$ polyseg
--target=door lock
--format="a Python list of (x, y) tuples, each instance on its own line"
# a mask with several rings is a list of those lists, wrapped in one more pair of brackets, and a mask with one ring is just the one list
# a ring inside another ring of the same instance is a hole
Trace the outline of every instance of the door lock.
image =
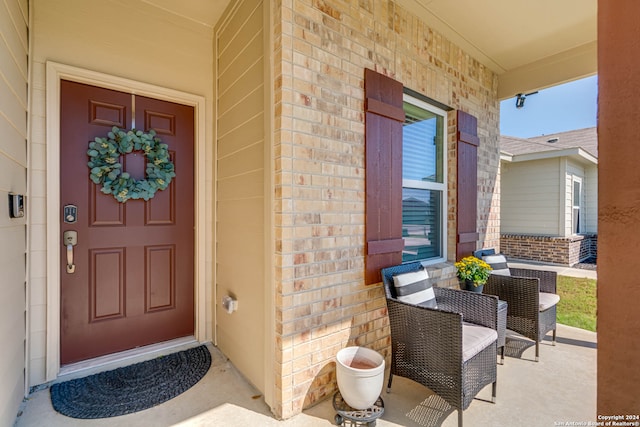
[(77, 222), (77, 207), (74, 205), (65, 205), (63, 209), (63, 219), (65, 223), (72, 224)]
[(74, 256), (73, 249), (74, 246), (77, 245), (77, 231), (73, 230), (68, 230), (63, 233), (63, 243), (66, 247), (66, 251), (67, 263), (66, 269), (67, 273), (72, 274), (75, 272)]

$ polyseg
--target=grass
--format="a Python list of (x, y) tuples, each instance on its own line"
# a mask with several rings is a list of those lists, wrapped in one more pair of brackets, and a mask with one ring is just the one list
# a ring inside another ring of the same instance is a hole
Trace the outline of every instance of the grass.
[(558, 276), (557, 291), (561, 298), (557, 308), (557, 322), (562, 324), (596, 332), (596, 287), (597, 281), (593, 279)]

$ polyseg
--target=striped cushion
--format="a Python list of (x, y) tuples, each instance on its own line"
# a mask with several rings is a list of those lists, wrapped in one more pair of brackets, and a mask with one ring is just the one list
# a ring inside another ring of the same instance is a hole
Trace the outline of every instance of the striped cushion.
[(398, 300), (409, 303), (433, 308), (437, 308), (435, 296), (432, 286), (428, 278), (428, 274), (426, 270), (422, 269), (415, 272), (401, 274), (393, 276), (395, 289)]
[(492, 274), (506, 276), (511, 276), (510, 270), (509, 270), (505, 256), (501, 254), (497, 254), (493, 255), (487, 255), (483, 256), (483, 260), (492, 267), (491, 275)]

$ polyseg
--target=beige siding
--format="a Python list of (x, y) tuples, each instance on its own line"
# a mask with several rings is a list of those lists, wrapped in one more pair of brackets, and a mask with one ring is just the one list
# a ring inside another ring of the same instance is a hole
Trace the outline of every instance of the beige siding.
[[(0, 201), (6, 203), (9, 193), (27, 194), (26, 172), (27, 168), (27, 122), (27, 68), (28, 46), (27, 38), (28, 18), (27, 2), (15, 0), (0, 1)], [(26, 329), (25, 320), (26, 228), (24, 219), (10, 219), (5, 205), (0, 211), (0, 263), (2, 294), (0, 301), (0, 341), (3, 345), (0, 367), (0, 425), (12, 425), (25, 391), (24, 371), (25, 367), (25, 343)], [(32, 209), (28, 203), (27, 208)]]
[(223, 296), (230, 295), (238, 299), (239, 310), (230, 315), (219, 307), (217, 313), (217, 345), (258, 389), (265, 392), (265, 325), (264, 321), (266, 292), (268, 288), (264, 273), (264, 246), (265, 162), (265, 111), (263, 5), (261, 0), (238, 1), (221, 22), (216, 34), (217, 131), (216, 144), (217, 173), (216, 278), (218, 304)]
[[(33, 44), (32, 91), (33, 106), (31, 114), (31, 153), (32, 163), (30, 168), (31, 192), (30, 205), (34, 207), (31, 220), (31, 311), (33, 320), (30, 330), (30, 386), (45, 382), (45, 352), (47, 332), (46, 278), (46, 170), (46, 92), (45, 70), (47, 60), (205, 97), (205, 112), (211, 112), (213, 108), (213, 28), (154, 6), (143, 0), (122, 1), (118, 0), (32, 0), (34, 19)], [(205, 216), (211, 226), (213, 193), (212, 138), (213, 121), (209, 113), (204, 124), (207, 142), (206, 169), (197, 178), (199, 185), (205, 185), (207, 210)], [(207, 306), (212, 307), (212, 257), (209, 253), (201, 258), (206, 264)], [(205, 326), (207, 338), (212, 337), (212, 310), (209, 308)], [(206, 247), (211, 250), (213, 243), (211, 231), (202, 230), (206, 235)]]
[(501, 233), (532, 234), (554, 236), (559, 234), (558, 222), (560, 215), (564, 213), (564, 208), (561, 204), (561, 197), (565, 197), (563, 191), (561, 195), (560, 162), (557, 158), (518, 163), (503, 162), (501, 173)]

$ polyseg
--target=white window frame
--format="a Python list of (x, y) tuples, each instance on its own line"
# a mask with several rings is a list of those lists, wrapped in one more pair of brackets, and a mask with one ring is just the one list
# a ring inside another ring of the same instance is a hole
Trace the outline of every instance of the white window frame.
[[(571, 235), (581, 234), (583, 227), (584, 229), (583, 206), (583, 181), (581, 177), (576, 176), (572, 176), (571, 191)], [(575, 186), (577, 182), (579, 184), (578, 205), (575, 205)], [(575, 217), (575, 213), (576, 209), (578, 212), (578, 226), (576, 230)]]
[(448, 116), (446, 111), (415, 97), (405, 93), (403, 95), (403, 101), (442, 117), (443, 121), (442, 150), (442, 183), (413, 180), (403, 178), (402, 183), (402, 188), (408, 188), (432, 190), (438, 191), (442, 194), (441, 209), (441, 226), (440, 235), (441, 257), (417, 260), (424, 265), (429, 265), (447, 261), (447, 253), (448, 229), (447, 224), (448, 200), (447, 185), (448, 181), (447, 172), (448, 167), (447, 158), (447, 151), (448, 133), (447, 118)]

